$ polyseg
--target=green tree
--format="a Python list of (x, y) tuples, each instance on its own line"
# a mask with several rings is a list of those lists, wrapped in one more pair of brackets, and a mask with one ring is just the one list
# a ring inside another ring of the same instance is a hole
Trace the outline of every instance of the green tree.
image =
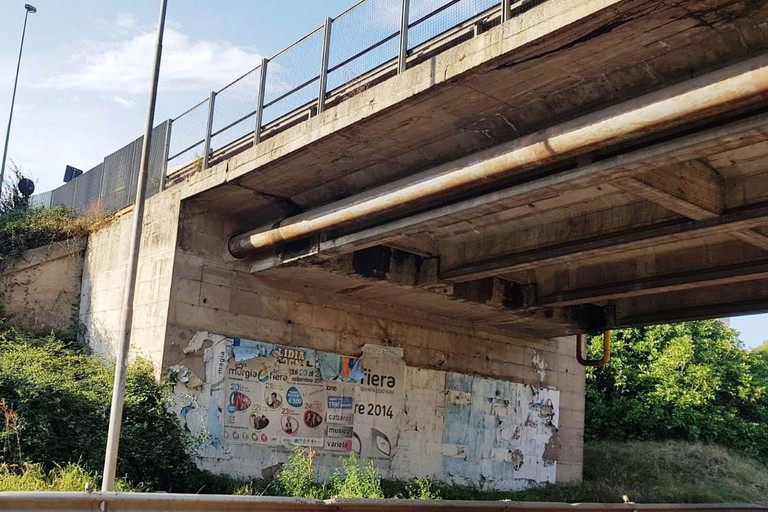
[[(585, 436), (589, 439), (627, 440), (632, 439), (679, 439), (717, 443), (742, 451), (760, 459), (768, 460), (768, 372), (768, 361), (757, 352), (750, 352), (744, 349), (735, 331), (716, 320), (710, 320), (621, 330), (614, 332), (611, 360), (603, 368), (592, 368), (587, 371)], [(601, 340), (593, 339), (589, 350), (599, 353)]]

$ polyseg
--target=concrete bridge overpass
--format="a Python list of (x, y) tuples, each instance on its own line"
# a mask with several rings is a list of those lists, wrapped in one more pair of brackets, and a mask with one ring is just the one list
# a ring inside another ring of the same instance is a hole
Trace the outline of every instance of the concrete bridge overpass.
[[(368, 375), (387, 375), (396, 391), (382, 402), (361, 384), (346, 403), (378, 405), (388, 418), (337, 414), (353, 422), (354, 433), (339, 443), (374, 459), (387, 477), (427, 476), (508, 488), (581, 478), (585, 371), (575, 360), (573, 334), (629, 326), (768, 310), (768, 176), (765, 165), (768, 148), (768, 2), (744, 0), (550, 0), (517, 5), (524, 11), (506, 21), (481, 16), (456, 45), (414, 48), (398, 74), (394, 68), (335, 92), (288, 121), (272, 120), (258, 130), (258, 143), (247, 137), (204, 153), (201, 164), (174, 171), (146, 205), (131, 339), (134, 350), (175, 375), (179, 419), (202, 441), (196, 452), (205, 468), (250, 477), (286, 458), (276, 447), (296, 431), (290, 421), (271, 437), (263, 432), (275, 401), (260, 400), (274, 369), (289, 354), (303, 354), (293, 362), (331, 361), (330, 367), (362, 360)], [(94, 349), (110, 354), (117, 332), (130, 216), (118, 215), (118, 221), (90, 236), (78, 316)], [(328, 470), (338, 453), (320, 451), (317, 463)], [(313, 430), (301, 443), (324, 443)], [(253, 406), (258, 423), (237, 408)]]
[(232, 224), (230, 248), (250, 269), (296, 289), (309, 284), (328, 290), (341, 302), (368, 300), (405, 307), (417, 314), (457, 319), (490, 328), (546, 336), (767, 310), (768, 184), (764, 166), (768, 146), (765, 117), (768, 9), (762, 1), (550, 1), (363, 91), (300, 124), (233, 156), (213, 157), (212, 168), (182, 179), (200, 182), (183, 206), (191, 214), (220, 215)]

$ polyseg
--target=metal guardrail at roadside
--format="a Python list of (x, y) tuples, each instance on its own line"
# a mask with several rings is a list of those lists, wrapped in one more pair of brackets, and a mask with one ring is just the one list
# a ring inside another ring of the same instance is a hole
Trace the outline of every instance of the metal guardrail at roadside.
[(436, 512), (440, 511), (463, 512), (608, 512), (612, 511), (685, 512), (768, 511), (768, 507), (744, 504), (607, 504), (581, 503), (577, 504), (499, 501), (495, 502), (471, 501), (372, 500), (312, 500), (293, 498), (147, 493), (23, 492), (0, 492), (0, 509), (19, 511), (107, 511), (111, 512), (156, 511), (175, 511), (196, 512), (200, 511), (303, 512), (384, 512), (391, 511)]

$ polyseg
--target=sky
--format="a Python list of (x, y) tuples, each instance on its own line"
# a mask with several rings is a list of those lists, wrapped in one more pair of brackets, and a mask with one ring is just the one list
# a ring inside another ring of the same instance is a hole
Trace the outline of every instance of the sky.
[[(105, 157), (143, 134), (160, 0), (31, 0), (39, 12), (29, 15), (8, 156), (35, 184), (39, 193), (61, 186), (66, 164), (88, 171)], [(155, 124), (176, 116), (260, 63), (261, 59), (273, 55), (353, 5), (354, 0), (229, 0), (225, 1), (169, 0)], [(0, 0), (0, 126), (6, 126), (25, 11), (24, 1)], [(730, 325), (741, 333), (741, 338), (749, 348), (768, 340), (768, 314), (733, 318)]]

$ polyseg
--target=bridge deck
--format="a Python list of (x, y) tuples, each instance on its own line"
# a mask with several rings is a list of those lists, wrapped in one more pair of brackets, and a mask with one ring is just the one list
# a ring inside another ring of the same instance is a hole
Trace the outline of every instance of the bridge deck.
[[(287, 288), (313, 287), (327, 292), (329, 299), (353, 303), (366, 300), (500, 329), (546, 336), (625, 326), (768, 310), (768, 166), (768, 119), (765, 115), (765, 94), (758, 91), (752, 96), (699, 109), (693, 106), (685, 117), (619, 136), (605, 135), (600, 143), (517, 167), (505, 173), (346, 222), (316, 235), (245, 257), (240, 263)], [(708, 73), (751, 59), (755, 68), (768, 47), (768, 4), (722, 0), (550, 0), (525, 14), (440, 54), (192, 177), (187, 175), (186, 212), (213, 212), (229, 217), (244, 232), (298, 214), (311, 218), (314, 211), (354, 206), (374, 196), (397, 190), (408, 177), (433, 175), (462, 158), (508, 142), (523, 141), (569, 122), (587, 127), (603, 111), (632, 113), (641, 97), (654, 92), (659, 99), (703, 86)]]

